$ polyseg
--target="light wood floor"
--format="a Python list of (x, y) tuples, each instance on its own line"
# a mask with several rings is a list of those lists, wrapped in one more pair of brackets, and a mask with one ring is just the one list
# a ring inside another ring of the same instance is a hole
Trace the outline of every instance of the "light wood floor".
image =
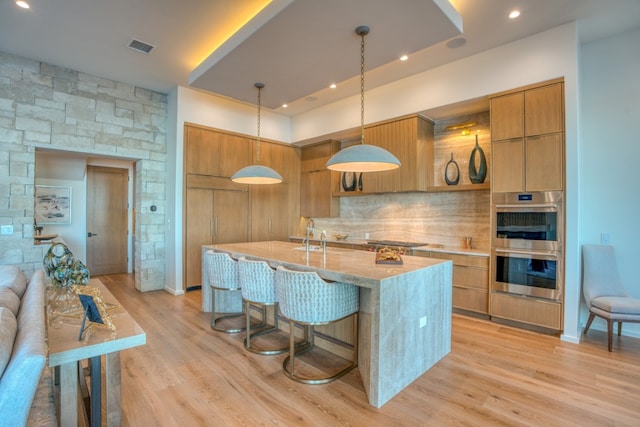
[(559, 338), (516, 329), (469, 317), (453, 315), (452, 352), (379, 410), (368, 404), (357, 369), (329, 385), (303, 385), (287, 379), (280, 370), (284, 355), (262, 356), (249, 353), (241, 346), (245, 334), (230, 335), (213, 332), (209, 327), (210, 314), (200, 312), (200, 291), (192, 291), (183, 296), (174, 296), (164, 291), (140, 293), (134, 289), (132, 275), (116, 275), (99, 277), (147, 333), (147, 345), (122, 352), (123, 426), (440, 426), (457, 425), (480, 426), (508, 425), (565, 426), (640, 426), (640, 340), (628, 337), (614, 338), (614, 353), (607, 352), (606, 333), (592, 330), (580, 345), (562, 342)]

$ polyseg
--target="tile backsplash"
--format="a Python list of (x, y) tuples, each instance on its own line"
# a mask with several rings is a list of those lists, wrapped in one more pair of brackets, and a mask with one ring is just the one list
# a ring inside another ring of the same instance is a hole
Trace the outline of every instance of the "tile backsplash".
[[(367, 232), (370, 239), (398, 240), (442, 244), (449, 247), (460, 247), (463, 236), (472, 236), (474, 249), (490, 249), (490, 194), (489, 190), (442, 192), (428, 193), (397, 193), (344, 197), (340, 201), (340, 217), (332, 218), (313, 218), (317, 234), (326, 229), (328, 236), (338, 233), (345, 233), (349, 235), (348, 240), (364, 240)], [(299, 234), (304, 235), (306, 218), (301, 219)]]

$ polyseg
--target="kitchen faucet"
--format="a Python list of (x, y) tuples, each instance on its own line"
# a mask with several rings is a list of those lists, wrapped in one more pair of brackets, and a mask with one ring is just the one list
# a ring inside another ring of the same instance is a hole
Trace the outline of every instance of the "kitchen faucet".
[(310, 238), (313, 237), (313, 233), (315, 229), (315, 224), (313, 219), (309, 218), (308, 222), (307, 220), (306, 231), (305, 246), (307, 258), (308, 261), (308, 258), (309, 254)]
[(326, 255), (326, 250), (327, 244), (326, 240), (327, 236), (326, 230), (323, 230), (321, 233), (321, 243), (323, 251), (323, 254)]

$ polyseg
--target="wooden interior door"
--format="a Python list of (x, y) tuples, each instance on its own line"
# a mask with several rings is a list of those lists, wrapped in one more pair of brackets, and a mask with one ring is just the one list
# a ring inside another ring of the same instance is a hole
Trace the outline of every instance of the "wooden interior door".
[(127, 272), (128, 253), (127, 248), (128, 226), (127, 214), (128, 210), (128, 169), (88, 166), (87, 171), (87, 261), (87, 266), (92, 276), (123, 273)]

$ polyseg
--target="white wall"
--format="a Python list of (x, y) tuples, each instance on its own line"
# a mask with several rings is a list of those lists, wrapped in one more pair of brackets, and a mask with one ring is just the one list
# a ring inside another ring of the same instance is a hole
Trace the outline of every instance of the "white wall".
[[(640, 134), (637, 129), (640, 119), (640, 29), (600, 40), (584, 45), (581, 50), (580, 65), (581, 82), (580, 87), (581, 132), (579, 165), (580, 171), (580, 244), (597, 244), (601, 242), (601, 233), (608, 233), (616, 252), (619, 270), (626, 288), (633, 297), (640, 298), (640, 283), (636, 269), (638, 245), (640, 239), (638, 187), (638, 175), (640, 156)], [(623, 333), (640, 337), (640, 324), (624, 324)], [(593, 327), (606, 330), (604, 321), (597, 319)], [(587, 314), (584, 306), (581, 313), (581, 324), (585, 322)]]

